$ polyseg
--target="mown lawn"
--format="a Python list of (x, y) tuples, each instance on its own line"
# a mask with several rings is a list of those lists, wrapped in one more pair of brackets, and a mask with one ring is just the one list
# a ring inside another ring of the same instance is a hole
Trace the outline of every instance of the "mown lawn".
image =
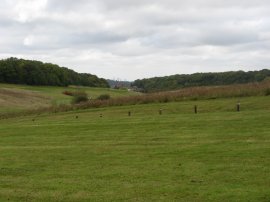
[[(241, 98), (241, 111), (236, 113), (235, 108), (238, 98), (183, 102), (162, 104), (154, 104), (92, 109), (81, 111), (0, 120), (0, 201), (244, 201), (270, 201), (270, 97), (257, 97)], [(194, 104), (198, 105), (198, 114), (193, 113)], [(162, 116), (157, 112), (162, 108)], [(131, 117), (127, 115), (131, 110)]]

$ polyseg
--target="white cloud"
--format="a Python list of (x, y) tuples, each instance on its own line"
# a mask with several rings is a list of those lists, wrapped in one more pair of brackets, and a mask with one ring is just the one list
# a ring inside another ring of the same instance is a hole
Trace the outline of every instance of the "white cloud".
[(13, 9), (14, 16), (17, 21), (24, 23), (30, 21), (42, 15), (42, 11), (45, 9), (47, 2), (47, 0), (10, 0), (9, 2), (8, 0), (9, 6), (9, 7)]

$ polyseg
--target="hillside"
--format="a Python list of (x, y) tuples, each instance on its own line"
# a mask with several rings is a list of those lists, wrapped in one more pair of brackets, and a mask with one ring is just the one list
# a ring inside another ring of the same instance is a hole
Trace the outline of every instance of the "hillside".
[[(10, 114), (6, 113), (2, 114), (5, 117), (10, 115), (13, 116), (17, 116), (36, 113), (51, 112), (71, 111), (81, 109), (106, 107), (117, 106), (143, 104), (162, 103), (191, 100), (208, 100), (224, 98), (238, 98), (254, 96), (270, 96), (270, 80), (264, 80), (266, 81), (244, 84), (239, 84), (219, 86), (213, 86), (191, 87), (178, 90), (143, 94), (125, 89), (119, 89), (97, 88), (72, 86), (68, 87), (31, 86), (6, 84), (0, 84), (0, 117), (2, 112), (13, 112)], [(90, 100), (75, 105), (71, 105), (72, 96), (68, 96), (65, 92), (85, 92)], [(96, 99), (101, 95), (109, 95), (110, 99), (100, 100), (102, 99)], [(21, 111), (23, 109), (23, 113), (13, 113)], [(36, 111), (28, 111), (34, 109)]]
[(86, 92), (89, 98), (94, 99), (103, 94), (109, 94), (112, 98), (125, 96), (138, 95), (138, 93), (130, 91), (105, 88), (99, 88), (76, 86), (63, 87), (47, 86), (36, 86), (26, 85), (4, 84), (0, 84), (0, 114), (6, 112), (14, 112), (34, 109), (53, 106), (57, 106), (61, 104), (70, 104), (72, 97), (63, 94), (64, 91), (82, 91)]
[(176, 75), (161, 77), (156, 77), (147, 79), (135, 80), (131, 86), (135, 86), (145, 92), (154, 92), (161, 91), (172, 90), (189, 87), (204, 86), (230, 85), (231, 84), (241, 84), (254, 82), (258, 82), (262, 81), (268, 77), (270, 77), (270, 70), (266, 69), (258, 71), (252, 71), (246, 72), (242, 71), (214, 73), (198, 73), (187, 75), (186, 74), (180, 75)]
[[(270, 198), (270, 188), (269, 184), (270, 172), (269, 144), (270, 140), (270, 113), (269, 97), (240, 97), (241, 111), (236, 113), (235, 106), (239, 98), (177, 102), (171, 103), (126, 106), (84, 110), (52, 114), (27, 116), (0, 120), (0, 176), (1, 180), (0, 191), (0, 201), (61, 201), (65, 202), (80, 201), (194, 201), (202, 202), (211, 201), (267, 202)], [(198, 107), (198, 114), (194, 114), (193, 107), (196, 103)], [(161, 116), (158, 112), (160, 108), (164, 109)], [(131, 116), (127, 115), (131, 110)]]
[(99, 78), (97, 76), (85, 73), (78, 73), (70, 69), (64, 67), (60, 67), (57, 65), (49, 63), (45, 63), (38, 61), (27, 60), (14, 58), (7, 58), (9, 59), (0, 60), (0, 83), (22, 84), (33, 85), (56, 86), (61, 86), (76, 85), (94, 87), (109, 87), (109, 85), (105, 79)]

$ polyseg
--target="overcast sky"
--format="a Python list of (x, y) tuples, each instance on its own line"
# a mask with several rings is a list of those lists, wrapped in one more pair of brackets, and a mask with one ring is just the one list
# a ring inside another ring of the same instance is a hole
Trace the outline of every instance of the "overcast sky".
[(212, 72), (234, 70), (256, 70), (270, 67), (270, 0), (146, 0), (0, 0), (0, 58), (15, 57), (38, 60), (54, 63), (82, 72), (92, 73), (104, 78), (130, 80), (148, 77), (199, 72)]

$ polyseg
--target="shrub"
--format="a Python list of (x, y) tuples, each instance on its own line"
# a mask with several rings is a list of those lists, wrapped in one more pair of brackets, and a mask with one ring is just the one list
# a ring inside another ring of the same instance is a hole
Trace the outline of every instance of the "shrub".
[(74, 92), (70, 91), (66, 91), (68, 90), (61, 92), (65, 95), (72, 96), (74, 95)]
[(103, 94), (101, 95), (96, 99), (101, 100), (106, 100), (110, 99), (110, 95), (108, 94)]
[(72, 102), (73, 104), (77, 104), (79, 103), (86, 102), (88, 101), (88, 97), (86, 93), (84, 92), (77, 92), (73, 94), (73, 97)]
[(269, 96), (270, 94), (270, 88), (267, 88), (265, 91), (265, 96)]

